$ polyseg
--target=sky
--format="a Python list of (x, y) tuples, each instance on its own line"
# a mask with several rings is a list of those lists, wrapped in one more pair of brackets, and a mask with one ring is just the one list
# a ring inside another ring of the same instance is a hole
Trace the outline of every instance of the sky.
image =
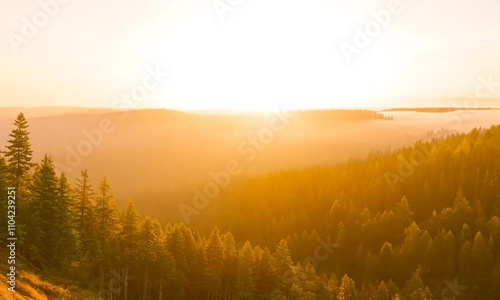
[[(481, 95), (479, 106), (500, 106), (494, 99), (500, 99), (500, 2), (496, 0), (348, 0), (143, 0), (139, 1), (119, 0), (56, 0), (22, 1), (0, 0), (0, 106), (65, 106), (122, 108), (127, 105), (134, 108), (165, 108), (183, 110), (270, 110), (285, 106), (298, 109), (370, 107), (466, 106), (464, 99)], [(485, 80), (489, 82), (489, 87), (478, 88)]]

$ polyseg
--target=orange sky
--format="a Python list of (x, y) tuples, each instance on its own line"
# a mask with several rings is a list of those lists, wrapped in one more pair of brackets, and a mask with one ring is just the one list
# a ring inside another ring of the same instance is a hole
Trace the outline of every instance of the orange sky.
[[(53, 3), (44, 8), (36, 1), (1, 1), (0, 8), (0, 106), (66, 106), (115, 107), (118, 100), (143, 84), (149, 69), (158, 66), (169, 74), (162, 82), (151, 89), (137, 107), (164, 107), (184, 110), (219, 109), (267, 110), (286, 105), (296, 108), (365, 107), (453, 105), (458, 101), (442, 99), (473, 97), (480, 77), (492, 77), (496, 85), (489, 99), (500, 98), (500, 18), (500, 2), (493, 0), (399, 1), (397, 14), (388, 10), (391, 1), (371, 0), (345, 1), (299, 0), (191, 0), (175, 1), (167, 0), (119, 1), (43, 0), (42, 3)], [(378, 23), (380, 28), (369, 41), (347, 59), (342, 44), (356, 47), (357, 31), (365, 32), (382, 10), (389, 11), (390, 20), (386, 24)], [(41, 24), (32, 38), (22, 34), (25, 20)], [(52, 14), (43, 20), (44, 10)], [(482, 106), (496, 105), (485, 100)]]

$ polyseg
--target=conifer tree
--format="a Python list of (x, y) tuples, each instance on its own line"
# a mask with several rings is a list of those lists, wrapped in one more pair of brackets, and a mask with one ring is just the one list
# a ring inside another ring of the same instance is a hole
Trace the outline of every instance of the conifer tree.
[(239, 252), (238, 258), (237, 273), (237, 289), (236, 299), (247, 300), (254, 299), (253, 295), (255, 290), (255, 286), (252, 271), (253, 260), (252, 253), (253, 255), (253, 250), (250, 243), (247, 241)]
[(5, 156), (7, 160), (10, 173), (14, 185), (18, 190), (24, 178), (34, 166), (32, 160), (33, 152), (31, 148), (31, 144), (28, 131), (29, 125), (23, 113), (19, 113), (14, 123), (15, 128), (11, 132), (9, 135), (10, 139), (7, 142)]
[(328, 281), (326, 284), (327, 292), (328, 290), (329, 299), (337, 299), (337, 297), (339, 290), (339, 282), (336, 275), (334, 274), (332, 274), (328, 280)]
[(253, 268), (254, 278), (256, 289), (256, 293), (258, 298), (265, 298), (270, 296), (273, 289), (276, 285), (278, 280), (277, 274), (274, 266), (273, 259), (272, 255), (268, 248), (262, 249), (258, 246), (254, 248), (253, 257)]
[(207, 265), (207, 279), (208, 295), (210, 299), (219, 299), (222, 295), (222, 274), (224, 262), (224, 251), (222, 242), (219, 230), (216, 226), (212, 231), (206, 243), (205, 252), (206, 261)]
[(406, 282), (404, 286), (402, 296), (403, 294), (402, 300), (432, 300), (432, 295), (429, 290), (428, 287), (424, 286), (423, 279), (422, 281), (421, 275), (422, 271), (419, 266), (411, 278), (411, 279)]
[[(4, 157), (0, 155), (0, 193), (3, 195), (7, 195), (7, 190), (9, 186), (9, 179), (8, 181), (9, 174), (6, 162)], [(7, 207), (8, 201), (7, 197), (0, 197), (0, 211), (3, 213), (0, 213), (0, 237), (7, 234)]]
[(104, 177), (101, 182), (99, 186), (99, 194), (96, 196), (95, 215), (97, 231), (98, 234), (103, 243), (109, 242), (112, 236), (116, 234), (119, 228), (119, 217), (117, 212), (116, 207), (113, 196), (109, 193), (111, 188), (110, 184), (106, 177)]
[(121, 248), (124, 259), (125, 264), (124, 295), (124, 299), (128, 300), (129, 294), (129, 287), (130, 265), (136, 263), (139, 252), (139, 233), (140, 217), (135, 205), (133, 201), (129, 200), (126, 207), (123, 218), (122, 230), (120, 234), (121, 239), (120, 240), (122, 248)]
[(137, 236), (140, 241), (139, 254), (140, 264), (144, 272), (143, 299), (148, 299), (150, 296), (150, 270), (153, 264), (158, 261), (158, 253), (156, 249), (160, 246), (160, 232), (155, 232), (155, 226), (153, 221), (148, 215), (142, 222)]
[(383, 280), (379, 285), (375, 291), (374, 296), (374, 300), (391, 300), (391, 297), (389, 293), (389, 290), (385, 282)]
[(344, 275), (344, 277), (342, 278), (337, 297), (337, 300), (357, 300), (358, 298), (358, 293), (357, 293), (355, 281), (348, 276), (349, 275)]
[(390, 279), (392, 275), (396, 270), (396, 261), (394, 252), (393, 247), (389, 242), (385, 242), (380, 251), (378, 258), (378, 267), (377, 269), (382, 279), (386, 280)]
[(476, 284), (481, 287), (486, 288), (491, 280), (492, 275), (493, 275), (491, 266), (493, 262), (492, 255), (487, 246), (483, 236), (481, 232), (477, 232), (472, 248), (472, 259), (475, 270)]
[(287, 297), (291, 287), (291, 283), (289, 278), (292, 273), (293, 262), (291, 258), (291, 254), (286, 241), (283, 238), (278, 245), (273, 255), (275, 265), (275, 269), (279, 277), (281, 282), (280, 287), (285, 297)]
[(116, 259), (112, 252), (116, 247), (117, 242), (118, 242), (116, 237), (119, 231), (119, 217), (113, 197), (110, 193), (111, 186), (106, 177), (104, 177), (99, 186), (99, 192), (95, 199), (96, 203), (94, 211), (95, 228), (99, 243), (99, 252), (96, 263), (99, 267), (99, 279), (100, 291), (102, 292), (104, 288), (104, 279), (107, 275), (105, 270), (110, 270), (115, 263), (116, 265)]
[(94, 192), (91, 185), (87, 169), (81, 171), (81, 178), (77, 180), (75, 192), (75, 215), (76, 227), (81, 235), (90, 225), (92, 218), (93, 206)]
[(81, 178), (77, 179), (76, 186), (74, 193), (74, 198), (73, 219), (75, 229), (77, 233), (79, 242), (78, 247), (79, 260), (87, 266), (87, 270), (83, 275), (88, 277), (85, 280), (96, 277), (91, 273), (96, 261), (95, 258), (99, 256), (99, 238), (96, 229), (96, 225), (94, 211), (94, 192), (92, 188), (87, 169), (81, 171)]
[[(164, 232), (159, 238), (158, 242), (161, 243), (156, 247), (157, 265), (157, 279), (159, 299), (164, 299), (164, 295), (171, 296), (171, 289), (165, 290), (166, 283), (173, 281), (177, 275), (177, 272), (175, 264), (175, 260), (172, 254), (168, 250), (166, 246), (166, 235)], [(155, 221), (154, 228), (155, 226), (155, 232), (161, 232), (161, 226), (158, 221)]]
[(60, 222), (64, 228), (61, 232), (61, 237), (64, 241), (64, 248), (63, 250), (64, 254), (62, 258), (65, 266), (70, 263), (76, 253), (77, 241), (76, 231), (74, 228), (74, 216), (72, 209), (74, 206), (74, 200), (72, 190), (68, 179), (64, 173), (62, 173), (58, 181), (57, 195), (58, 199), (59, 211), (60, 211), (58, 217)]
[(31, 228), (28, 228), (28, 237), (27, 241), (30, 246), (38, 249), (42, 262), (46, 262), (51, 266), (57, 269), (62, 267), (73, 252), (75, 246), (75, 242), (70, 221), (70, 210), (68, 206), (68, 201), (60, 194), (59, 181), (55, 173), (55, 169), (52, 160), (46, 155), (35, 173), (32, 191), (33, 198), (30, 204), (30, 209), (32, 222), (30, 222)]
[(176, 298), (186, 298), (188, 293), (188, 288), (189, 282), (187, 272), (188, 274), (188, 261), (185, 249), (186, 244), (185, 240), (186, 240), (180, 225), (176, 224), (176, 225), (169, 227), (165, 230), (166, 238), (166, 248), (169, 253), (173, 256), (175, 263), (176, 275), (168, 287), (169, 289), (169, 294)]
[(7, 164), (9, 185), (16, 188), (16, 204), (17, 216), (16, 220), (17, 226), (17, 236), (19, 243), (20, 252), (28, 255), (27, 248), (31, 246), (24, 242), (27, 228), (26, 228), (30, 214), (27, 210), (27, 203), (30, 198), (30, 187), (32, 184), (31, 171), (35, 165), (32, 161), (33, 151), (32, 151), (28, 128), (28, 123), (23, 113), (19, 113), (14, 122), (14, 128), (10, 133), (6, 146), (5, 157)]

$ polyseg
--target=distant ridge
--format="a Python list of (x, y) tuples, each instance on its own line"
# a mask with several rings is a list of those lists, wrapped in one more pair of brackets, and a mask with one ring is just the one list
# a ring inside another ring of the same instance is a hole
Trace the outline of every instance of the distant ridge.
[(94, 108), (72, 107), (53, 107), (43, 106), (41, 107), (0, 107), (0, 119), (13, 119), (19, 112), (23, 112), (28, 118), (45, 117), (63, 115), (67, 114), (84, 113), (89, 113), (93, 114), (100, 113), (104, 113), (113, 111), (112, 109), (104, 108)]
[(426, 108), (394, 108), (382, 110), (382, 111), (391, 112), (399, 112), (397, 111), (404, 112), (402, 111), (409, 112), (414, 112), (435, 113), (440, 113), (457, 111), (464, 110), (500, 110), (500, 108), (465, 108), (443, 107), (428, 107)]

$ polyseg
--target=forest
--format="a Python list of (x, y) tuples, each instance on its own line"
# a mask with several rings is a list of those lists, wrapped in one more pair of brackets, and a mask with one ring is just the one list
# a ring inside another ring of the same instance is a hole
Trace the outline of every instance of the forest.
[[(500, 299), (500, 125), (418, 142), (411, 147), (370, 153), (367, 159), (352, 159), (342, 163), (281, 171), (237, 181), (199, 214), (193, 217), (189, 225), (154, 219), (139, 211), (131, 198), (123, 209), (117, 209), (112, 186), (105, 176), (93, 187), (92, 170), (81, 170), (80, 177), (71, 183), (65, 174), (57, 172), (49, 152), (41, 161), (34, 163), (29, 124), (21, 112), (15, 120), (4, 150), (0, 154), (0, 170), (1, 212), (7, 211), (7, 188), (15, 186), (17, 193), (17, 234), (19, 238), (19, 259), (38, 273), (59, 278), (67, 285), (75, 285), (95, 292), (97, 299), (305, 299), (361, 300)], [(7, 222), (7, 214), (1, 213), (0, 218), (3, 233)]]

